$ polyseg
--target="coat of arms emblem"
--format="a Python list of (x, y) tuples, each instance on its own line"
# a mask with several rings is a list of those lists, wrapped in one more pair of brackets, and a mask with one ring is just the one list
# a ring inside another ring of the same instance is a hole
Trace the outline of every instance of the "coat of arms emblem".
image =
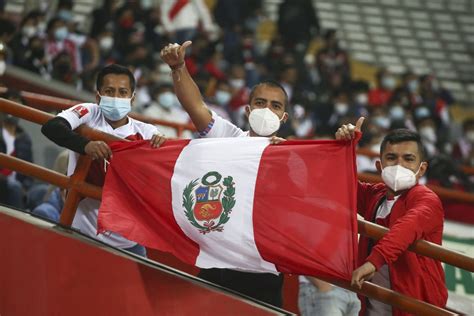
[(200, 233), (205, 234), (214, 231), (223, 231), (224, 225), (230, 218), (230, 214), (236, 202), (234, 198), (235, 190), (233, 179), (230, 175), (222, 180), (222, 175), (215, 171), (210, 171), (204, 175), (201, 179), (192, 180), (185, 188), (183, 192), (183, 206), (185, 210), (185, 214), (190, 223), (199, 230)]

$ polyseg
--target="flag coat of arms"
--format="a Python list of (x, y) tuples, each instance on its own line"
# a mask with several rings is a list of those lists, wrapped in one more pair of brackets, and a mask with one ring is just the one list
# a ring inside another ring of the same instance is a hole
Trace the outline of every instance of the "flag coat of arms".
[(226, 268), (245, 271), (302, 274), (349, 280), (356, 263), (357, 236), (356, 223), (356, 176), (354, 144), (350, 142), (326, 140), (306, 141), (287, 141), (277, 145), (269, 145), (269, 138), (244, 137), (168, 141), (156, 150), (146, 141), (112, 143), (113, 157), (107, 171), (98, 221), (98, 232), (112, 231), (148, 247), (172, 253), (184, 262), (203, 268)]

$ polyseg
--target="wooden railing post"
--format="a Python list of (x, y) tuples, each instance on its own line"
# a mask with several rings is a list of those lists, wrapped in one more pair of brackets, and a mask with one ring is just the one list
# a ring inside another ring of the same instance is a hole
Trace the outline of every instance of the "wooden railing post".
[(78, 191), (76, 187), (82, 183), (85, 182), (89, 169), (91, 163), (91, 159), (87, 156), (81, 155), (78, 160), (75, 170), (74, 174), (70, 178), (70, 183), (69, 187), (71, 188), (68, 192), (60, 218), (60, 222), (62, 225), (70, 227), (72, 224), (78, 205), (80, 201), (83, 197)]

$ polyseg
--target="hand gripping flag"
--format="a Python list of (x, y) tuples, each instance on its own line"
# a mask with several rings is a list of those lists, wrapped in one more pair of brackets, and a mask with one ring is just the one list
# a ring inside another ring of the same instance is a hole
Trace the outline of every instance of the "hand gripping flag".
[(148, 247), (172, 253), (184, 262), (203, 268), (226, 268), (256, 272), (279, 272), (319, 276), (349, 280), (356, 263), (357, 232), (356, 227), (356, 175), (354, 142), (324, 140), (308, 141), (287, 141), (277, 145), (270, 145), (268, 138), (243, 137), (166, 141), (159, 149), (153, 149), (147, 141), (112, 143), (113, 158), (107, 171), (98, 221), (98, 232), (112, 231)]

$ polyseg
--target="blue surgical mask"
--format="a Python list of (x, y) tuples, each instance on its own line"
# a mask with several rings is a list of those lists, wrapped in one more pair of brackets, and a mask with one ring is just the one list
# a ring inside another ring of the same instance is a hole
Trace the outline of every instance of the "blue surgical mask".
[(54, 33), (55, 39), (59, 41), (62, 41), (67, 38), (68, 34), (68, 30), (67, 27), (63, 26), (61, 27), (56, 29)]
[(168, 109), (173, 107), (176, 103), (176, 97), (174, 93), (168, 91), (159, 95), (158, 100), (159, 104)]
[(418, 81), (416, 80), (411, 80), (407, 83), (407, 87), (409, 91), (409, 92), (414, 93), (418, 90)]
[(396, 84), (395, 78), (394, 78), (390, 76), (386, 76), (382, 78), (382, 82), (381, 83), (384, 88), (389, 90), (393, 90), (395, 88)]
[(103, 114), (108, 120), (113, 121), (118, 121), (125, 117), (131, 110), (131, 98), (120, 98), (104, 96), (100, 96), (100, 101), (99, 105), (101, 110)]
[(216, 91), (215, 98), (217, 104), (223, 106), (227, 105), (227, 104), (231, 99), (232, 96), (231, 95), (229, 92), (221, 90), (217, 90), (219, 91)]

